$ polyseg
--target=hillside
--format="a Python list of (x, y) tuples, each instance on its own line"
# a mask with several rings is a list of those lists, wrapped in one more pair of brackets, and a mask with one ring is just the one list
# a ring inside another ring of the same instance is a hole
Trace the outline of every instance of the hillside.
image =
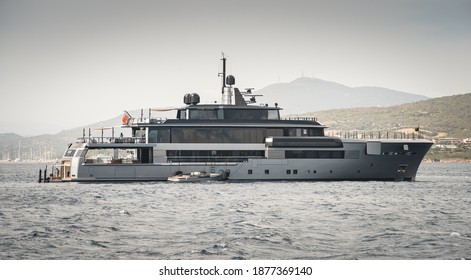
[(426, 96), (402, 92), (384, 88), (376, 87), (350, 87), (340, 84), (319, 79), (303, 77), (305, 78), (299, 78), (289, 83), (277, 83), (256, 91), (256, 94), (263, 94), (262, 102), (270, 104), (278, 103), (283, 109), (283, 114), (304, 113), (328, 109), (364, 107), (383, 107), (396, 105), (429, 99)]
[(17, 141), (21, 139), (23, 137), (15, 133), (3, 133), (5, 134), (0, 134), (0, 143), (15, 141)]
[(444, 136), (460, 138), (466, 138), (471, 137), (471, 111), (469, 107), (471, 103), (471, 93), (466, 94), (450, 96), (425, 100), (406, 104), (380, 108), (378, 107), (327, 110), (303, 114), (303, 116), (313, 116), (318, 118), (319, 122), (328, 126), (332, 130), (398, 130), (412, 128), (419, 126), (421, 130), (431, 132), (430, 136)]

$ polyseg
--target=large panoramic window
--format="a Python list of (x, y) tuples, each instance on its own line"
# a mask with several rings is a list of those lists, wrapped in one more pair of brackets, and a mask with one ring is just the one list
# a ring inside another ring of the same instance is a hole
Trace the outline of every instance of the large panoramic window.
[(344, 151), (338, 151), (318, 150), (289, 150), (285, 151), (285, 158), (311, 158), (330, 159), (339, 159), (344, 158)]
[(322, 128), (289, 129), (277, 128), (254, 128), (226, 127), (222, 128), (214, 127), (175, 127), (173, 128), (150, 128), (148, 137), (149, 143), (226, 143), (264, 143), (266, 137), (287, 136), (319, 136), (323, 135)]
[(275, 120), (279, 119), (278, 114), (278, 110), (269, 110), (265, 109), (257, 110), (252, 109), (248, 110), (236, 109), (225, 109), (224, 112), (224, 118), (228, 120), (263, 120), (270, 119)]
[(268, 119), (273, 120), (278, 120), (279, 118), (279, 111), (277, 110), (268, 110)]
[(323, 128), (287, 128), (285, 129), (284, 130), (284, 136), (322, 136), (324, 135), (323, 130)]
[(149, 143), (169, 143), (170, 141), (170, 129), (168, 128), (160, 128), (158, 129), (150, 129), (149, 132), (148, 139)]
[(265, 150), (230, 150), (232, 151), (224, 150), (168, 150), (167, 153), (168, 161), (173, 162), (241, 162), (246, 161), (250, 158), (260, 158), (264, 157)]
[(172, 135), (171, 138), (171, 143), (264, 143), (267, 136), (283, 136), (283, 129), (250, 128), (192, 128), (186, 127), (184, 128), (171, 128)]
[(189, 118), (192, 119), (210, 120), (214, 120), (218, 119), (218, 110), (216, 109), (209, 109), (207, 110), (189, 110)]

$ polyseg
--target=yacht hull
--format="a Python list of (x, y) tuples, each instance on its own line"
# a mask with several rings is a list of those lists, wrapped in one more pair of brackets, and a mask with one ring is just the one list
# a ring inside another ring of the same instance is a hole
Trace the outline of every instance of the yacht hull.
[[(404, 181), (415, 181), (418, 168), (423, 158), (432, 145), (432, 141), (424, 140), (412, 140), (408, 141), (394, 140), (378, 140), (374, 141), (360, 140), (343, 140), (343, 147), (335, 150), (343, 152), (344, 157), (340, 158), (283, 158), (283, 156), (273, 157), (268, 156), (276, 150), (284, 152), (289, 149), (278, 148), (267, 149), (265, 158), (250, 158), (241, 162), (168, 162), (161, 158), (160, 162), (141, 164), (130, 163), (106, 164), (85, 163), (80, 160), (71, 161), (77, 165), (71, 167), (72, 172), (71, 181), (84, 182), (113, 181), (166, 181), (168, 177), (177, 172), (189, 173), (194, 172), (219, 173), (229, 173), (228, 180), (311, 180), (316, 181), (329, 180), (355, 180)], [(316, 149), (316, 151), (323, 151), (323, 149)]]

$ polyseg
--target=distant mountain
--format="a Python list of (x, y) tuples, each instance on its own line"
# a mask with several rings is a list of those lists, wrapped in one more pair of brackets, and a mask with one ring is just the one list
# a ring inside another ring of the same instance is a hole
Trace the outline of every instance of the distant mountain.
[(380, 131), (406, 130), (419, 126), (421, 131), (425, 132), (431, 137), (442, 137), (471, 138), (471, 110), (468, 109), (471, 102), (471, 93), (458, 95), (430, 99), (416, 102), (393, 106), (380, 108), (376, 107), (326, 110), (302, 114), (304, 116), (310, 116), (317, 117), (320, 123), (329, 126), (329, 130), (340, 130), (349, 131), (353, 130)]
[(0, 134), (0, 143), (7, 141), (17, 141), (22, 139), (23, 137), (15, 133), (3, 133), (5, 134)]
[(255, 93), (264, 95), (263, 102), (272, 105), (276, 102), (283, 109), (282, 114), (288, 114), (342, 108), (369, 107), (381, 107), (390, 106), (428, 99), (428, 97), (421, 95), (402, 92), (379, 87), (350, 87), (333, 82), (325, 81), (320, 79), (303, 77), (295, 80), (289, 83), (279, 83), (267, 86)]

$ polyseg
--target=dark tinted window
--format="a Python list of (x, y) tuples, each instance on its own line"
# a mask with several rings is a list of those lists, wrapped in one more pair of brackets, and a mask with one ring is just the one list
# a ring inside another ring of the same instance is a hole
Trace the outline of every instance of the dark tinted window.
[(192, 119), (212, 120), (218, 119), (218, 110), (216, 109), (210, 109), (206, 110), (189, 110), (189, 118)]
[(263, 128), (172, 128), (172, 135), (171, 139), (172, 143), (264, 143), (266, 135), (266, 130)]
[(150, 129), (149, 133), (148, 138), (149, 143), (169, 143), (170, 141), (170, 129), (166, 128), (160, 128), (158, 129)]
[(264, 150), (202, 150), (167, 150), (167, 155), (168, 161), (173, 162), (237, 162), (241, 162), (246, 161), (250, 158), (259, 158), (264, 157)]
[(68, 149), (64, 155), (64, 156), (69, 157), (73, 157), (74, 154), (76, 150), (74, 149)]
[(290, 151), (285, 151), (285, 158), (321, 158), (325, 159), (332, 158), (330, 159), (337, 158), (344, 158), (344, 151), (313, 151), (307, 150), (309, 151), (297, 150), (288, 150)]
[(224, 118), (230, 120), (254, 120), (279, 119), (278, 112), (278, 110), (274, 110), (262, 109), (258, 110), (252, 109), (247, 110), (241, 109), (225, 109), (224, 112)]

